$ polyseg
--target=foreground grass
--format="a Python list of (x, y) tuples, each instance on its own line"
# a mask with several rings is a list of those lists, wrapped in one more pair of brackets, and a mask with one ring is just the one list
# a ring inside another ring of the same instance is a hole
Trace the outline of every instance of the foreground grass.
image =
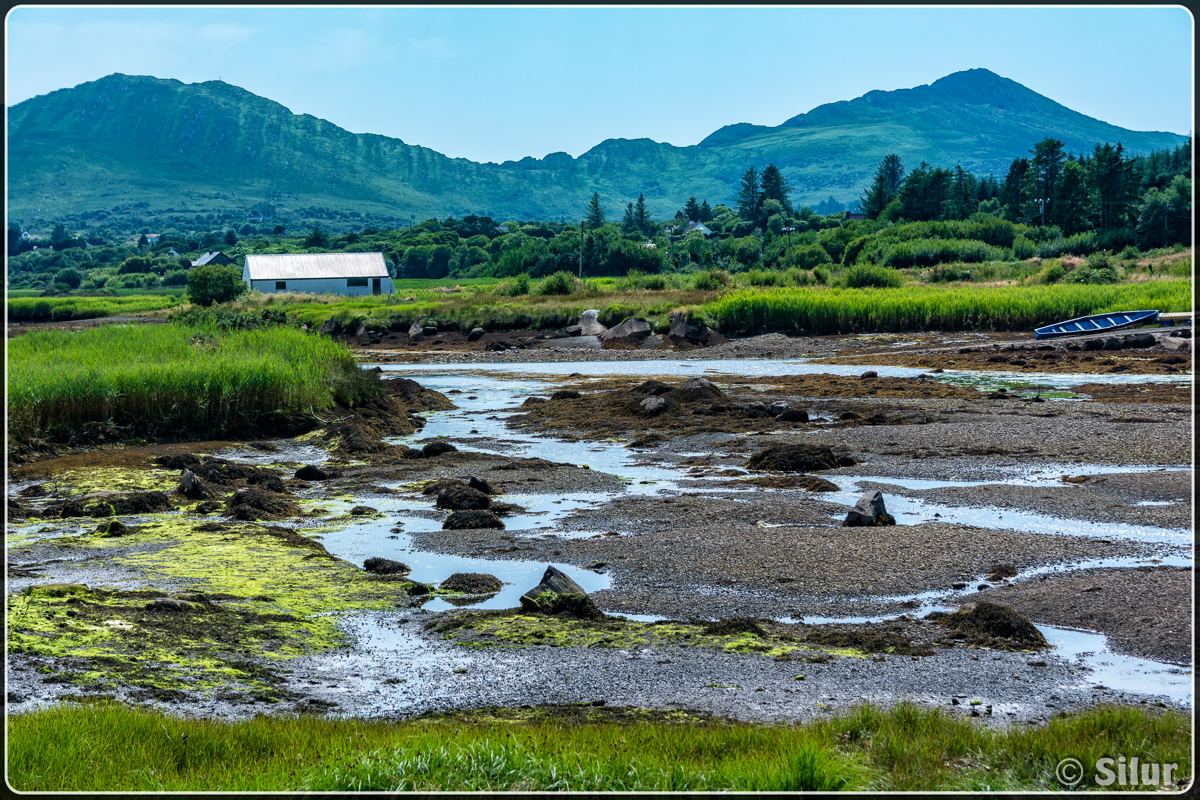
[[(111, 704), (51, 708), (8, 718), (8, 779), (11, 787), (25, 791), (224, 791), (567, 790), (755, 790), (759, 791), (866, 790), (1059, 790), (1054, 768), (1067, 756), (1091, 766), (1100, 757), (1136, 756), (1144, 763), (1178, 763), (1175, 779), (1190, 777), (1191, 721), (1183, 713), (1119, 707), (1098, 708), (1052, 720), (1047, 726), (993, 731), (970, 719), (905, 704), (888, 711), (869, 706), (801, 726), (753, 725), (699, 720), (684, 713), (573, 709), (574, 714), (516, 709), (401, 722), (311, 717), (260, 717), (236, 723), (187, 719)], [(1080, 788), (1097, 788), (1090, 773)]]
[(212, 326), (148, 325), (130, 326), (110, 325), (82, 332), (37, 331), (9, 340), (9, 433), (19, 436), (109, 420), (118, 425), (153, 423), (161, 427), (224, 429), (242, 424), (263, 413), (317, 410), (352, 400), (360, 377), (349, 351), (341, 344), (288, 327), (226, 332)]

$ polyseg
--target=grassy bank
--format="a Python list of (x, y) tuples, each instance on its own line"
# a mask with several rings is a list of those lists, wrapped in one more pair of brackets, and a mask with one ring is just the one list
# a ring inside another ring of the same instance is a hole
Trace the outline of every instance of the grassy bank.
[[(681, 712), (581, 707), (499, 710), (435, 719), (393, 722), (313, 717), (260, 717), (236, 723), (183, 718), (111, 704), (53, 708), (8, 718), (8, 776), (11, 787), (25, 791), (131, 791), (656, 790), (692, 791), (715, 790), (800, 791), (847, 789), (872, 790), (1061, 790), (1054, 773), (1060, 759), (1073, 758), (1092, 766), (1100, 757), (1136, 756), (1144, 763), (1176, 763), (1175, 779), (1190, 777), (1190, 721), (1184, 713), (1123, 707), (1096, 708), (1032, 728), (988, 729), (969, 718), (904, 704), (886, 711), (869, 706), (800, 726), (754, 725), (711, 721)], [(1090, 770), (1080, 788), (1098, 788)]]
[(589, 280), (569, 294), (506, 295), (504, 284), (473, 286), (455, 294), (417, 288), (404, 296), (343, 298), (329, 295), (256, 295), (243, 300), (235, 306), (252, 310), (269, 304), (310, 327), (319, 327), (332, 319), (352, 327), (362, 324), (369, 330), (404, 330), (420, 316), (464, 330), (477, 326), (490, 330), (561, 329), (576, 322), (583, 309), (598, 309), (600, 322), (612, 327), (631, 315), (647, 319), (659, 332), (666, 331), (671, 313), (680, 308), (698, 313), (723, 332), (800, 332), (813, 335), (858, 332), (897, 332), (943, 330), (1025, 330), (1076, 316), (1111, 310), (1155, 309), (1175, 311), (1191, 310), (1191, 279), (1170, 278), (1109, 285), (1061, 284), (1027, 284), (1016, 286), (908, 283), (894, 288), (850, 288), (815, 285), (792, 288), (731, 286), (700, 289), (667, 285), (663, 289), (634, 288), (616, 279)]
[(1157, 309), (1165, 312), (1191, 310), (1191, 280), (1163, 280), (1139, 283), (1101, 286), (1076, 284), (997, 287), (940, 286), (909, 285), (886, 289), (795, 289), (732, 293), (704, 306), (702, 311), (724, 332), (802, 331), (811, 334), (953, 330), (1027, 330), (1057, 321), (1090, 314), (1121, 310)]
[(9, 340), (9, 430), (11, 435), (27, 435), (94, 422), (151, 426), (159, 430), (185, 429), (226, 430), (251, 421), (261, 414), (306, 412), (356, 400), (362, 389), (352, 356), (343, 345), (287, 327), (227, 332), (211, 326), (150, 325), (129, 327), (113, 325), (82, 332), (37, 331)]
[(88, 319), (141, 313), (165, 309), (183, 305), (187, 301), (177, 289), (171, 293), (141, 294), (119, 297), (23, 297), (10, 295), (7, 300), (8, 318), (10, 322), (40, 322)]

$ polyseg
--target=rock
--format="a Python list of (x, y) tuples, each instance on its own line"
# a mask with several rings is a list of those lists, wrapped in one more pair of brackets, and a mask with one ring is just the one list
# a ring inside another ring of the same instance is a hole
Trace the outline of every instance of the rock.
[(573, 326), (568, 326), (565, 330), (568, 336), (573, 337), (577, 337), (583, 335), (581, 326), (577, 325), (571, 325)]
[(1152, 334), (1148, 333), (1137, 333), (1122, 336), (1122, 345), (1124, 349), (1136, 349), (1154, 347), (1158, 342), (1157, 338)]
[(467, 485), (471, 488), (489, 495), (497, 493), (486, 480), (473, 476), (469, 477)]
[(382, 575), (407, 574), (412, 570), (404, 563), (380, 557), (373, 557), (365, 560), (363, 566), (364, 571)]
[(580, 392), (572, 390), (558, 390), (550, 396), (550, 401), (569, 399), (577, 399), (581, 398)]
[(491, 503), (491, 499), (487, 494), (468, 486), (461, 486), (457, 487), (448, 487), (439, 491), (436, 500), (436, 507), (457, 511), (468, 510), (487, 509)]
[(770, 404), (767, 409), (768, 413), (777, 417), (790, 409), (789, 404), (783, 401), (775, 401)]
[(852, 466), (859, 463), (847, 455), (836, 455), (830, 447), (805, 444), (776, 444), (763, 449), (749, 459), (745, 465), (748, 469), (761, 471), (806, 472), (833, 469), (844, 466)]
[(503, 585), (499, 579), (489, 574), (473, 573), (455, 573), (446, 579), (439, 588), (444, 591), (475, 595), (492, 594), (500, 591)]
[(521, 606), (528, 611), (546, 614), (563, 614), (583, 619), (602, 620), (606, 618), (595, 606), (582, 587), (559, 569), (551, 565), (547, 567), (539, 584), (521, 596)]
[(866, 371), (860, 375), (860, 379), (872, 379), (878, 377), (878, 373), (875, 371)]
[(246, 521), (273, 520), (296, 516), (300, 513), (299, 507), (293, 502), (279, 495), (252, 486), (240, 489), (230, 496), (226, 505), (227, 513), (237, 519)]
[(642, 409), (641, 413), (646, 416), (655, 416), (663, 412), (667, 407), (667, 402), (660, 396), (652, 396), (644, 398), (638, 405)]
[(267, 491), (278, 493), (287, 493), (287, 490), (278, 475), (270, 472), (260, 471), (252, 475), (248, 481), (250, 485), (257, 486)]
[(841, 527), (851, 527), (896, 525), (895, 520), (886, 510), (882, 493), (878, 490), (870, 490), (862, 494), (843, 522)]
[(421, 330), (423, 336), (427, 337), (431, 337), (437, 335), (439, 331), (437, 325), (424, 325)]
[(424, 458), (433, 458), (449, 452), (457, 452), (457, 448), (448, 442), (440, 441), (436, 441), (425, 444), (422, 448), (421, 452)]
[(581, 314), (577, 325), (580, 329), (580, 335), (591, 336), (597, 336), (608, 331), (606, 327), (598, 322), (598, 310), (593, 309), (591, 310), (586, 310)]
[(421, 340), (424, 336), (424, 331), (422, 323), (427, 317), (423, 315), (413, 322), (409, 328), (407, 333), (409, 341), (413, 342)]
[(191, 470), (185, 468), (181, 475), (179, 484), (176, 491), (184, 496), (194, 500), (205, 500), (212, 499), (215, 495)]
[(113, 538), (128, 535), (134, 532), (133, 530), (117, 519), (113, 519), (102, 523), (96, 529), (95, 533), (105, 538)]
[(359, 324), (355, 330), (352, 338), (361, 339), (366, 332), (365, 325)]
[(326, 471), (314, 465), (304, 465), (294, 473), (294, 478), (298, 480), (309, 481), (322, 481), (327, 480), (330, 476)]
[(213, 513), (220, 510), (222, 507), (218, 501), (212, 500), (202, 502), (195, 507), (194, 512), (200, 514), (205, 515)]
[(1102, 350), (1117, 350), (1122, 349), (1122, 340), (1115, 337), (1107, 337), (1102, 340)]
[(675, 346), (707, 347), (722, 343), (726, 340), (719, 334), (707, 328), (703, 323), (691, 321), (686, 313), (676, 312), (670, 316), (670, 326), (665, 341)]
[(967, 588), (968, 584), (965, 582), (952, 582), (952, 588), (956, 590), (961, 590)]
[(651, 335), (652, 329), (648, 322), (639, 318), (630, 317), (615, 327), (598, 334), (598, 338), (604, 348), (639, 346)]
[(745, 408), (747, 413), (752, 416), (765, 416), (769, 414), (769, 410), (765, 403), (758, 401), (748, 403)]
[(328, 320), (319, 328), (318, 333), (321, 335), (325, 335), (336, 336), (342, 332), (342, 322), (332, 318)]
[(102, 496), (98, 501), (84, 509), (79, 508), (84, 504), (77, 499), (70, 501), (63, 507), (62, 516), (90, 516), (95, 518), (115, 516), (127, 516), (171, 510), (172, 506), (170, 498), (160, 490), (149, 492), (115, 493)]
[(487, 510), (460, 510), (451, 514), (443, 524), (443, 530), (492, 529), (504, 529), (505, 525), (495, 514)]
[(796, 422), (805, 423), (809, 421), (809, 417), (806, 411), (799, 409), (791, 409), (789, 408), (776, 416), (775, 419), (781, 422)]
[(354, 516), (361, 516), (371, 514), (379, 514), (378, 510), (368, 506), (360, 505), (350, 509), (348, 513)]
[(845, 421), (850, 421), (862, 419), (861, 415), (854, 412), (847, 411), (839, 415), (839, 419)]
[(661, 395), (673, 390), (672, 386), (656, 379), (650, 379), (634, 387), (632, 391), (637, 394)]
[(1161, 344), (1166, 351), (1177, 353), (1190, 353), (1191, 349), (1191, 341), (1187, 338), (1177, 338), (1173, 333), (1172, 336), (1166, 337), (1162, 340)]
[(486, 332), (482, 327), (475, 327), (467, 334), (467, 342), (475, 342), (483, 338)]
[(710, 381), (701, 377), (695, 377), (689, 379), (679, 386), (669, 392), (670, 399), (685, 403), (717, 400), (725, 398), (724, 392), (717, 387)]
[(432, 586), (423, 583), (413, 582), (408, 586), (408, 592), (410, 596), (420, 596), (430, 594), (432, 591)]

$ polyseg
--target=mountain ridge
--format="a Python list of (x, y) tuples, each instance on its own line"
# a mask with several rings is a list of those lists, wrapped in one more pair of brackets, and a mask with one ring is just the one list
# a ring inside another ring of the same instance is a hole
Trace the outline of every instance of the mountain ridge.
[(9, 207), (20, 215), (74, 213), (126, 197), (157, 205), (167, 195), (197, 202), (223, 195), (244, 205), (309, 202), (390, 213), (401, 218), (477, 214), (506, 219), (575, 219), (594, 190), (599, 192), (611, 217), (642, 193), (656, 217), (671, 216), (691, 195), (714, 204), (734, 202), (739, 176), (748, 167), (775, 163), (793, 185), (796, 205), (813, 205), (829, 196), (848, 203), (860, 196), (881, 156), (897, 151), (908, 169), (921, 162), (1001, 176), (1009, 163), (1047, 135), (1063, 139), (1069, 152), (1089, 151), (1096, 142), (1121, 141), (1131, 153), (1175, 146), (1187, 137), (1173, 133), (1131, 131), (1085, 116), (987, 69), (957, 72), (926, 85), (891, 91), (873, 90), (853, 99), (824, 104), (773, 127), (739, 123), (722, 127), (694, 145), (679, 146), (646, 138), (603, 140), (575, 159), (562, 151), (513, 161), (478, 163), (379, 134), (354, 134), (312, 115), (295, 114), (279, 103), (218, 80), (185, 85), (179, 80), (117, 74), (20, 102), (9, 109)]

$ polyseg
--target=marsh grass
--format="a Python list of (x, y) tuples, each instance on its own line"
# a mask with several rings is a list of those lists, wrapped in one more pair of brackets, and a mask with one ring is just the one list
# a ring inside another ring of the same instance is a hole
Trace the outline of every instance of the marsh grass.
[(214, 326), (144, 325), (109, 325), (81, 332), (36, 331), (9, 341), (9, 430), (11, 435), (29, 435), (96, 422), (145, 426), (159, 430), (225, 430), (252, 422), (261, 414), (273, 412), (305, 412), (357, 400), (359, 372), (346, 346), (290, 327), (226, 331)]
[(143, 294), (125, 297), (10, 297), (6, 300), (9, 322), (34, 322), (63, 321), (98, 318), (166, 309), (183, 305), (187, 301), (176, 293), (152, 295)]
[(729, 293), (703, 307), (702, 312), (724, 332), (803, 331), (810, 334), (952, 330), (1025, 330), (1064, 319), (1106, 311), (1151, 309), (1183, 311), (1191, 309), (1191, 280), (1161, 280), (1132, 284), (1108, 285), (1043, 285), (994, 287), (906, 285), (897, 288), (825, 289), (788, 289)]
[(1099, 707), (1030, 728), (985, 728), (973, 720), (903, 703), (889, 710), (868, 706), (800, 726), (702, 722), (678, 712), (630, 724), (610, 720), (572, 721), (533, 711), (395, 722), (315, 717), (259, 717), (237, 722), (185, 718), (103, 702), (57, 707), (9, 716), (9, 785), (22, 791), (320, 791), (473, 790), (680, 791), (949, 790), (1056, 790), (1054, 769), (1060, 759), (1072, 756), (1089, 765), (1102, 756), (1137, 756), (1145, 762), (1178, 763), (1177, 778), (1191, 776), (1191, 723), (1184, 713), (1125, 707)]

